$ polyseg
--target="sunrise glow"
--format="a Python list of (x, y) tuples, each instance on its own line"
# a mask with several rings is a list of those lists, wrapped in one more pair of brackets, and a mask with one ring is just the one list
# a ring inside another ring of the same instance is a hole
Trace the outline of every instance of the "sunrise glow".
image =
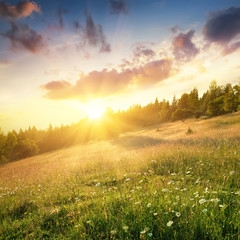
[(95, 108), (89, 108), (91, 109), (87, 110), (87, 115), (89, 118), (94, 120), (95, 118), (95, 120), (100, 118), (103, 114), (103, 110)]
[[(0, 1), (0, 83), (0, 125), (5, 132), (14, 129), (27, 128), (34, 125), (39, 128), (44, 129), (48, 127), (50, 123), (54, 126), (76, 122), (85, 117), (92, 119), (99, 119), (108, 107), (116, 111), (126, 109), (135, 104), (146, 105), (154, 101), (156, 97), (160, 100), (165, 99), (171, 101), (174, 95), (179, 98), (183, 92), (189, 91), (194, 87), (199, 88), (199, 94), (205, 91), (214, 79), (220, 84), (231, 83), (238, 83), (240, 74), (239, 61), (239, 28), (234, 28), (234, 22), (238, 21), (239, 5), (233, 0), (213, 0), (210, 5), (208, 0), (194, 2), (164, 1), (156, 0), (144, 1), (140, 0), (137, 4), (133, 1), (111, 0), (70, 2), (49, 1), (36, 3), (31, 1), (21, 3), (17, 0)], [(224, 21), (224, 29), (219, 27)], [(227, 31), (231, 26), (231, 34)]]

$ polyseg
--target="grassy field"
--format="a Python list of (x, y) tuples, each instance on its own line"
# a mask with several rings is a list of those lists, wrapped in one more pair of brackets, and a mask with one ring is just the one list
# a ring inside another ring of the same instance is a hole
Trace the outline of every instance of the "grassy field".
[[(0, 168), (0, 239), (130, 239), (240, 239), (240, 113), (231, 114), (207, 120), (202, 119), (183, 122), (168, 123), (144, 129), (123, 135), (118, 138), (107, 141), (97, 142), (72, 147), (11, 163)], [(186, 133), (190, 126), (192, 133)]]

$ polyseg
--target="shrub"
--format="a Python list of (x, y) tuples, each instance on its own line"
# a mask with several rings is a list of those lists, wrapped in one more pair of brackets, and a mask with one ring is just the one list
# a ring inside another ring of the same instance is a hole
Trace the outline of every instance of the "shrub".
[(189, 126), (188, 129), (186, 132), (187, 136), (189, 134), (193, 134), (193, 132), (191, 128)]

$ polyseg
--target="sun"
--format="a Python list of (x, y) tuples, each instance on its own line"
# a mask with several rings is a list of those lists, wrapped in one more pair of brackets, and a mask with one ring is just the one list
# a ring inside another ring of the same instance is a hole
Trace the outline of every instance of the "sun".
[(101, 109), (99, 109), (96, 107), (92, 108), (89, 108), (87, 111), (87, 115), (89, 118), (93, 120), (101, 118), (102, 114), (103, 116), (103, 110)]

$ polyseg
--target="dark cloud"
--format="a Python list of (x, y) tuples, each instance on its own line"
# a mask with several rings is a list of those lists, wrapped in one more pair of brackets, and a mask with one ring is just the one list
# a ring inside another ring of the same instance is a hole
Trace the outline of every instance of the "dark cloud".
[(125, 0), (109, 0), (110, 6), (110, 12), (113, 14), (125, 13), (126, 15), (127, 11), (126, 4)]
[(136, 64), (142, 64), (144, 62), (148, 62), (152, 61), (156, 54), (154, 50), (152, 50), (152, 48), (154, 45), (154, 43), (150, 42), (137, 42), (132, 46), (133, 52), (133, 63)]
[(43, 37), (34, 30), (28, 27), (30, 26), (26, 25), (19, 25), (15, 23), (11, 22), (11, 28), (10, 30), (6, 32), (1, 34), (3, 37), (9, 39), (11, 43), (11, 47), (13, 51), (14, 50), (24, 49), (32, 52), (35, 53), (45, 48), (46, 46)]
[(82, 25), (77, 21), (73, 21), (73, 28), (76, 32), (83, 29)]
[(211, 14), (210, 17), (207, 22), (203, 28), (203, 33), (206, 40), (211, 43), (215, 42), (215, 43), (219, 44), (224, 47), (224, 51), (225, 53), (229, 53), (234, 51), (238, 48), (240, 47), (240, 41), (234, 41), (236, 37), (240, 34), (240, 7), (232, 7), (230, 8), (222, 11), (216, 12)]
[(180, 27), (176, 26), (174, 26), (170, 28), (170, 31), (174, 34), (175, 34), (181, 30)]
[(56, 16), (57, 18), (57, 22), (54, 26), (54, 24), (49, 24), (49, 26), (47, 26), (51, 29), (56, 30), (63, 30), (65, 25), (63, 17), (63, 15), (68, 13), (68, 11), (63, 9), (58, 9), (57, 12)]
[(149, 57), (151, 58), (155, 56), (156, 54), (153, 50), (144, 45), (138, 45), (140, 46), (136, 46), (133, 50), (133, 53), (135, 58), (145, 57)]
[(171, 69), (172, 63), (169, 59), (163, 59), (162, 60), (154, 61), (146, 64), (140, 67), (131, 69), (125, 69), (119, 72), (115, 69), (110, 70), (104, 69), (101, 71), (93, 71), (82, 77), (73, 86), (71, 83), (64, 81), (56, 81), (50, 82), (45, 85), (41, 86), (48, 93), (44, 96), (51, 99), (61, 99), (78, 98), (82, 100), (87, 100), (93, 98), (110, 96), (125, 90), (130, 86), (133, 85), (140, 88), (152, 85), (169, 77)]
[(15, 19), (22, 18), (29, 16), (35, 11), (39, 13), (40, 11), (41, 13), (40, 7), (34, 2), (26, 1), (22, 1), (18, 2), (16, 6), (8, 5), (10, 4), (1, 1), (0, 4), (0, 17), (13, 20)]
[(199, 53), (199, 49), (196, 47), (192, 41), (195, 31), (194, 30), (190, 30), (186, 33), (181, 33), (176, 36), (173, 40), (172, 43), (173, 49), (173, 53), (175, 57), (176, 60), (182, 62), (187, 62), (191, 60)]
[(99, 24), (95, 24), (91, 16), (89, 14), (86, 19), (86, 26), (84, 30), (84, 37), (87, 44), (93, 47), (99, 47), (101, 53), (102, 52), (109, 52), (111, 51), (111, 47), (109, 43), (106, 40), (106, 39), (102, 26)]

